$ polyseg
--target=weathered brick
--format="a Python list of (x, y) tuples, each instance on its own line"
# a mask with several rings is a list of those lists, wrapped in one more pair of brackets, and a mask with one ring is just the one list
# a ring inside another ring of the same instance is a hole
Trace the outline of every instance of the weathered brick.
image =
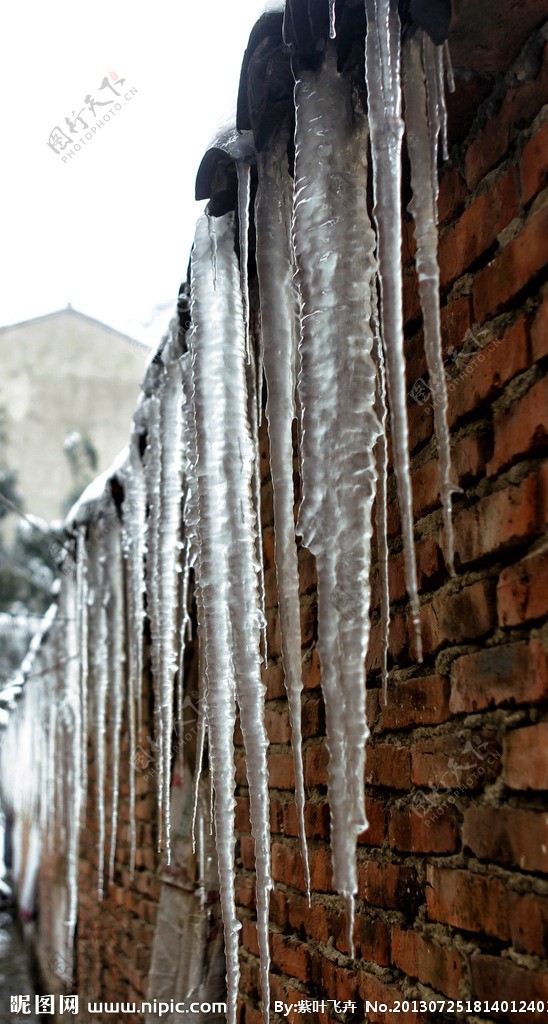
[(512, 943), (518, 951), (534, 954), (546, 958), (548, 954), (548, 897), (537, 894), (529, 894), (519, 895), (513, 892), (510, 896), (511, 920), (511, 933)]
[(477, 873), (427, 864), (427, 886), (426, 891), (428, 916), (432, 920), (442, 922), (467, 931), (480, 932), (506, 940), (510, 938), (510, 929), (507, 888), (503, 882)]
[(455, 593), (438, 593), (430, 603), (421, 607), (421, 619), (424, 651), (430, 653), (434, 652), (447, 642), (460, 643), (488, 633), (496, 624), (496, 613), (493, 605), (494, 583), (489, 580), (481, 580), (470, 585)]
[(548, 817), (545, 812), (524, 810), (513, 807), (474, 806), (467, 809), (464, 816), (463, 833), (463, 842), (478, 858), (490, 860), (526, 871), (548, 872)]
[(548, 407), (548, 378), (544, 378), (536, 383), (522, 396), (513, 403), (507, 410), (495, 413), (495, 441), (493, 457), (488, 464), (487, 471), (490, 476), (502, 468), (514, 462), (518, 457), (534, 453), (545, 445), (548, 440), (547, 411)]
[(423, 815), (417, 813), (413, 806), (407, 806), (403, 808), (391, 808), (389, 819), (389, 840), (391, 848), (403, 851), (425, 853), (453, 853), (457, 843), (457, 820), (455, 808), (448, 804), (442, 808), (430, 809)]
[(305, 943), (300, 942), (292, 937), (288, 937), (274, 931), (271, 935), (271, 951), (272, 961), (282, 972), (305, 982), (310, 979), (310, 956), (309, 951)]
[(491, 263), (478, 275), (473, 288), (474, 313), (478, 322), (483, 323), (509, 305), (511, 301), (525, 286), (530, 284), (544, 268), (548, 259), (548, 205), (544, 205), (532, 212), (520, 235), (508, 243)]
[(368, 828), (358, 836), (358, 843), (368, 846), (382, 846), (386, 833), (386, 812), (384, 799), (376, 799), (366, 794), (365, 805), (365, 810), (368, 823)]
[(453, 222), (441, 236), (439, 248), (440, 267), (442, 268), (441, 283), (444, 288), (452, 281), (458, 277), (491, 246), (500, 232), (517, 214), (519, 206), (515, 168), (511, 168), (489, 188), (471, 202), (457, 221)]
[(469, 712), (488, 707), (542, 700), (548, 698), (548, 661), (547, 654), (540, 640), (535, 638), (529, 644), (525, 641), (488, 648), (456, 659), (452, 666), (450, 707), (453, 712)]
[(465, 176), (469, 188), (475, 188), (484, 175), (498, 164), (504, 156), (510, 141), (517, 131), (517, 125), (532, 120), (545, 101), (548, 84), (548, 46), (545, 46), (543, 62), (538, 75), (534, 80), (525, 80), (518, 85), (508, 89), (497, 113), (487, 121), (480, 135), (467, 149), (465, 160)]
[(523, 150), (520, 161), (520, 174), (522, 197), (524, 203), (530, 202), (548, 183), (548, 123), (546, 123), (529, 139)]
[(462, 565), (466, 565), (502, 549), (532, 540), (542, 532), (546, 515), (541, 503), (542, 479), (539, 474), (533, 474), (518, 484), (512, 484), (484, 498), (471, 508), (466, 508), (455, 517), (456, 552)]
[(548, 722), (542, 722), (536, 725), (511, 730), (504, 739), (504, 780), (509, 787), (516, 790), (548, 790)]
[[(545, 1011), (530, 1010), (526, 1014), (517, 1012), (522, 1000), (528, 1005), (531, 1001), (542, 1001), (546, 1004), (548, 1000), (548, 972), (528, 970), (507, 959), (475, 953), (470, 959), (470, 966), (472, 986), (472, 998), (488, 1001), (491, 1005), (494, 1001), (507, 1001), (510, 1005), (510, 1012), (502, 1018), (512, 1022), (520, 1022), (525, 1016), (528, 1022), (544, 1022), (546, 1018)], [(516, 1013), (511, 1010), (512, 1003), (516, 1003)]]
[(422, 895), (419, 888), (415, 867), (387, 862), (380, 863), (372, 860), (365, 860), (358, 863), (358, 886), (359, 896), (371, 905), (398, 910), (407, 915), (413, 915), (422, 899)]
[(364, 959), (386, 967), (389, 961), (389, 936), (387, 927), (381, 918), (373, 917), (367, 908), (356, 915), (356, 920), (354, 936), (357, 952)]
[(377, 744), (369, 743), (366, 749), (366, 758), (365, 777), (367, 785), (385, 786), (401, 790), (410, 789), (410, 748), (387, 743)]
[(486, 405), (502, 391), (508, 382), (527, 368), (529, 360), (528, 352), (527, 319), (522, 315), (505, 330), (500, 337), (496, 336), (472, 353), (457, 374), (448, 384), (448, 418), (451, 426), (463, 416)]
[(450, 947), (442, 946), (416, 931), (404, 930), (396, 926), (392, 928), (391, 943), (391, 957), (393, 964), (410, 977), (415, 978), (451, 998), (457, 998), (463, 975), (463, 967), (462, 958), (458, 951)]
[(501, 572), (497, 588), (497, 602), (499, 622), (501, 626), (513, 626), (543, 617), (548, 614), (548, 549), (543, 549), (530, 555)]
[(539, 361), (548, 354), (548, 296), (545, 296), (537, 312), (531, 328), (531, 338), (532, 356), (534, 361)]
[(450, 687), (449, 680), (440, 675), (432, 675), (415, 678), (395, 684), (389, 684), (386, 705), (382, 703), (380, 729), (401, 729), (416, 725), (430, 725), (442, 723), (450, 717), (449, 701)]
[(459, 789), (474, 790), (496, 777), (500, 770), (501, 753), (494, 734), (487, 730), (479, 732), (467, 732), (463, 734), (446, 733), (418, 739), (412, 749), (412, 782), (419, 786), (433, 786), (443, 789)]

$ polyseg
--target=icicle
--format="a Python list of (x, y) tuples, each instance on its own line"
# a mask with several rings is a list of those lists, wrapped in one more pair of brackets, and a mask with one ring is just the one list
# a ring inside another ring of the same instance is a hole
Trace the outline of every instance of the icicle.
[(454, 93), (456, 88), (450, 50), (448, 41), (446, 41), (443, 46), (443, 52), (446, 69), (447, 80), (449, 91), (450, 93)]
[[(196, 417), (191, 351), (183, 355), (180, 360), (183, 389), (183, 419), (185, 428), (183, 434), (183, 455), (185, 486), (184, 512), (183, 516), (189, 568), (193, 566), (196, 580), (200, 579), (199, 565), (201, 528), (199, 498)], [(195, 586), (195, 595), (199, 636), (198, 657), (199, 661), (198, 674), (198, 707), (196, 757), (193, 784), (193, 803), (191, 829), (193, 852), (196, 848), (196, 825), (198, 806), (200, 781), (204, 756), (207, 727), (207, 667), (205, 661), (205, 646), (206, 622), (200, 586)]]
[(336, 38), (336, 0), (329, 0), (329, 38), (333, 40)]
[(249, 364), (251, 357), (250, 351), (249, 322), (249, 285), (248, 281), (249, 267), (249, 213), (251, 194), (251, 168), (248, 162), (239, 161), (236, 163), (238, 184), (238, 211), (239, 233), (240, 263), (240, 276), (245, 336), (246, 358)]
[(98, 877), (97, 888), (98, 898), (102, 901), (104, 893), (105, 829), (105, 786), (106, 764), (105, 751), (106, 711), (108, 684), (107, 637), (107, 618), (105, 600), (104, 566), (105, 558), (102, 544), (95, 527), (89, 563), (89, 582), (88, 607), (89, 627), (88, 631), (91, 690), (93, 702), (93, 714), (92, 731), (95, 748), (96, 770), (96, 796), (98, 827)]
[(381, 427), (381, 431), (375, 445), (375, 456), (377, 471), (376, 513), (377, 549), (377, 562), (379, 567), (380, 583), (381, 673), (383, 700), (387, 704), (388, 676), (387, 660), (388, 656), (390, 609), (388, 574), (387, 503), (388, 450), (386, 431), (387, 419), (386, 396), (386, 383), (384, 359), (378, 314), (376, 283), (372, 288), (372, 326), (374, 338), (374, 358), (377, 370), (375, 410)]
[(148, 421), (147, 442), (144, 459), (144, 467), (149, 513), (147, 523), (146, 541), (147, 549), (146, 582), (148, 600), (147, 609), (151, 632), (151, 653), (156, 753), (158, 824), (158, 849), (161, 850), (164, 834), (164, 767), (165, 763), (164, 746), (170, 742), (169, 738), (164, 736), (164, 722), (162, 710), (160, 646), (161, 616), (160, 593), (160, 529), (161, 507), (161, 439), (160, 426), (161, 418), (159, 396), (152, 394), (148, 400)]
[(398, 0), (365, 0), (367, 23), (366, 50), (366, 70), (374, 191), (374, 216), (377, 227), (377, 252), (379, 267), (383, 343), (385, 352), (388, 390), (391, 415), (393, 454), (401, 514), (405, 572), (417, 661), (422, 661), (422, 647), (413, 528), (413, 512), (408, 443), (408, 427), (403, 328), (401, 253), (402, 243), (401, 214), (401, 151), (404, 126), (401, 115), (400, 61), (400, 25), (398, 13)]
[[(448, 131), (448, 123), (446, 106), (445, 101), (445, 95), (443, 47), (435, 47), (428, 38), (431, 49), (434, 53), (434, 60), (437, 83), (440, 128), (442, 141), (442, 155), (444, 160), (449, 160)], [(438, 179), (436, 174), (435, 192), (436, 194), (436, 206), (437, 208), (438, 186)], [(425, 54), (429, 51), (425, 48)]]
[[(322, 69), (302, 72), (296, 83), (295, 183), (293, 237), (301, 304), (300, 366), (298, 384), (302, 418), (300, 446), (303, 496), (298, 525), (305, 546), (315, 555), (318, 575), (318, 640), (326, 714), (334, 885), (349, 906), (357, 890), (356, 837), (368, 825), (365, 816), (364, 772), (365, 742), (368, 735), (365, 713), (365, 658), (369, 636), (371, 519), (377, 476), (373, 450), (380, 428), (375, 412), (375, 367), (372, 359), (371, 286), (375, 270), (374, 237), (367, 211), (367, 124), (364, 114), (352, 107), (350, 82), (337, 72), (335, 47), (328, 47)], [(349, 931), (354, 917), (348, 913)]]
[[(435, 196), (429, 171), (429, 160), (432, 126), (428, 124), (425, 74), (423, 69), (420, 39), (416, 36), (407, 40), (404, 47), (404, 72), (405, 110), (413, 196), (409, 207), (415, 222), (415, 237), (417, 245), (416, 263), (424, 328), (424, 345), (427, 364), (433, 390), (435, 431), (439, 450), (441, 485), (440, 489), (445, 533), (445, 555), (451, 573), (454, 574), (454, 549), (451, 513), (451, 496), (455, 489), (450, 478), (451, 469), (450, 440), (447, 418), (447, 396), (440, 324), (439, 269), (437, 254), (438, 234), (436, 224)], [(432, 47), (425, 45), (425, 54), (432, 70), (435, 58)]]
[(295, 415), (296, 357), (296, 330), (294, 310), (293, 272), (290, 252), (291, 184), (287, 168), (287, 149), (283, 139), (273, 152), (258, 154), (259, 187), (255, 214), (257, 237), (256, 253), (261, 303), (261, 325), (267, 393), (266, 413), (268, 422), (275, 528), (275, 557), (278, 588), (282, 659), (290, 714), (300, 846), (308, 896), (310, 900), (310, 879), (304, 817), (305, 798), (302, 753), (301, 710), (302, 677), (301, 672), (301, 639), (297, 550), (295, 541), (292, 425)]
[[(107, 556), (106, 573), (108, 622), (109, 674), (109, 694), (112, 705), (111, 758), (112, 772), (111, 830), (109, 858), (109, 880), (113, 882), (117, 839), (119, 798), (120, 749), (124, 696), (124, 673), (125, 651), (123, 569), (120, 527), (116, 520), (109, 523), (106, 547)], [(114, 520), (117, 515), (114, 505), (110, 504), (109, 516)]]
[(88, 585), (87, 552), (84, 529), (78, 529), (76, 545), (76, 565), (77, 569), (76, 588), (77, 649), (79, 656), (80, 680), (81, 732), (81, 754), (82, 805), (85, 810), (88, 788), (88, 759), (87, 754), (88, 732), (88, 676), (89, 672), (88, 659)]
[[(129, 460), (124, 472), (124, 499), (122, 507), (122, 536), (128, 586), (127, 596), (128, 626), (128, 674), (137, 704), (137, 727), (140, 733), (142, 726), (143, 654), (145, 576), (146, 534), (146, 488), (142, 461), (139, 448), (141, 435), (133, 429), (129, 447)], [(134, 763), (134, 752), (130, 750), (130, 762)]]
[(216, 290), (217, 284), (217, 244), (215, 224), (215, 219), (211, 215), (207, 214), (208, 232), (209, 238), (211, 245), (211, 253), (210, 257), (211, 261), (212, 269), (213, 289)]
[(265, 687), (260, 678), (259, 642), (262, 617), (258, 601), (255, 522), (250, 490), (254, 458), (247, 416), (248, 402), (245, 375), (245, 342), (234, 245), (234, 218), (230, 215), (217, 219), (217, 285), (214, 289), (210, 265), (212, 247), (204, 218), (198, 224), (192, 259), (192, 330), (191, 341), (197, 450), (198, 495), (200, 519), (200, 554), (198, 562), (198, 584), (203, 600), (204, 628), (200, 636), (207, 668), (207, 708), (210, 764), (215, 796), (214, 810), (227, 966), (229, 1024), (235, 1023), (238, 980), (238, 929), (234, 893), (234, 846), (235, 774), (233, 740), (236, 694), (245, 746), (257, 875), (257, 927), (260, 953), (263, 1014), (268, 1021), (269, 994), (268, 905), (271, 885), (268, 810), (267, 744), (263, 716)]
[(256, 524), (257, 548), (256, 555), (259, 574), (259, 596), (264, 619), (262, 638), (265, 662), (267, 657), (266, 642), (265, 591), (262, 552), (260, 502), (261, 487), (259, 443), (259, 434), (262, 412), (263, 349), (261, 340), (259, 341), (256, 366), (252, 358), (250, 330), (249, 277), (249, 233), (251, 189), (251, 168), (248, 162), (237, 161), (239, 242), (240, 252), (240, 274), (247, 366), (246, 372), (249, 401), (249, 422), (252, 435), (255, 460), (252, 485), (254, 506), (256, 511)]
[(182, 384), (178, 360), (168, 351), (166, 355), (166, 368), (160, 388), (161, 414), (160, 421), (161, 443), (161, 506), (159, 526), (159, 559), (158, 563), (159, 617), (156, 632), (159, 644), (159, 673), (160, 713), (162, 718), (163, 754), (162, 776), (164, 819), (164, 845), (167, 862), (170, 863), (170, 797), (174, 691), (174, 679), (177, 666), (176, 657), (176, 628), (178, 605), (178, 576), (180, 561), (180, 532), (182, 481), (182, 453), (181, 444), (182, 422)]
[(83, 800), (82, 777), (82, 711), (77, 618), (79, 597), (75, 583), (72, 578), (66, 578), (60, 598), (60, 657), (68, 659), (62, 675), (63, 711), (64, 727), (63, 744), (66, 763), (66, 771), (63, 776), (66, 797), (65, 804), (67, 808), (67, 887), (68, 895), (66, 949), (72, 951), (77, 918), (78, 894), (78, 866), (80, 827)]

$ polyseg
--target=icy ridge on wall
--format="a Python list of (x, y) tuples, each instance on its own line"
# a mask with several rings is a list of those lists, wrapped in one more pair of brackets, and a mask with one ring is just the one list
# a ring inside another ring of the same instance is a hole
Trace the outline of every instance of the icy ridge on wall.
[[(300, 710), (302, 690), (298, 585), (297, 538), (315, 555), (318, 575), (318, 641), (326, 714), (334, 885), (346, 903), (349, 944), (352, 949), (357, 837), (367, 825), (364, 808), (365, 710), (365, 665), (370, 625), (373, 506), (381, 587), (382, 678), (387, 683), (388, 603), (386, 523), (387, 429), (390, 423), (415, 655), (421, 655), (409, 464), (403, 333), (401, 250), (401, 151), (407, 127), (420, 294), (427, 363), (434, 385), (447, 567), (453, 571), (450, 458), (440, 334), (436, 212), (438, 143), (444, 139), (443, 52), (420, 30), (408, 30), (403, 41), (396, 0), (366, 0), (365, 81), (337, 69), (337, 25), (333, 3), (324, 53), (310, 65), (294, 60), (295, 160), (290, 164), (286, 121), (254, 161), (233, 145), (226, 158), (236, 164), (234, 209), (200, 218), (192, 257), (190, 326), (183, 331), (176, 320), (149, 366), (128, 449), (109, 474), (86, 491), (64, 525), (74, 553), (45, 633), (26, 664), (1, 747), (3, 800), (19, 815), (39, 818), (47, 841), (62, 842), (67, 854), (67, 949), (76, 925), (79, 826), (86, 810), (88, 738), (94, 747), (98, 836), (98, 896), (116, 875), (121, 735), (129, 730), (130, 868), (135, 861), (135, 754), (143, 716), (143, 671), (152, 676), (159, 847), (169, 863), (171, 832), (169, 809), (174, 725), (182, 722), (184, 646), (190, 627), (189, 603), (195, 597), (199, 650), (199, 729), (195, 792), (206, 743), (210, 765), (227, 963), (228, 1020), (235, 1023), (239, 978), (235, 878), (235, 786), (234, 730), (238, 714), (244, 740), (257, 876), (257, 918), (264, 1020), (269, 1014), (268, 910), (271, 887), (267, 753), (261, 668), (265, 659), (258, 467), (258, 430), (264, 369), (275, 517), (275, 551), (282, 658), (290, 710), (301, 855), (309, 888)], [(303, 495), (295, 528), (292, 433), (296, 420)], [(250, 283), (254, 238), (262, 329), (254, 330)], [(145, 659), (143, 636), (147, 619), (150, 630), (150, 666)], [(368, 211), (368, 181), (372, 180), (374, 207)]]

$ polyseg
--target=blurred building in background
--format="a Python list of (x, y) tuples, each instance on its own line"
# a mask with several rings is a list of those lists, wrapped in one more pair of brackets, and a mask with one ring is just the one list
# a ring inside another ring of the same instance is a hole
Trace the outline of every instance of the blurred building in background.
[[(88, 481), (107, 468), (127, 442), (128, 431), (139, 394), (139, 386), (150, 350), (143, 344), (74, 309), (69, 304), (66, 309), (0, 329), (0, 413), (4, 438), (3, 455), (5, 462), (16, 475), (17, 491), (25, 512), (50, 520), (60, 518)], [(3, 530), (12, 532), (15, 524), (13, 515), (3, 521)]]

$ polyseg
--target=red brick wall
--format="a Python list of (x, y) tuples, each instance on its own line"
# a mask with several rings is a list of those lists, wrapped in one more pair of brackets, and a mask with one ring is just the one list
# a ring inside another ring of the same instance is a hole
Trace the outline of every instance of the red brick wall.
[[(493, 91), (442, 176), (440, 197), (442, 318), (449, 382), (454, 474), (463, 492), (454, 501), (457, 577), (448, 579), (441, 552), (441, 515), (431, 402), (409, 402), (415, 516), (425, 658), (419, 667), (410, 658), (398, 511), (392, 479), (390, 509), (391, 671), (387, 706), (381, 699), (377, 580), (369, 665), (368, 708), (371, 733), (366, 769), (369, 829), (360, 839), (355, 961), (348, 959), (344, 909), (331, 887), (324, 713), (315, 640), (316, 577), (312, 557), (300, 552), (304, 670), (303, 729), (308, 833), (313, 894), (308, 908), (298, 847), (289, 721), (280, 659), (267, 444), (263, 442), (264, 545), (268, 612), (267, 724), (270, 741), (272, 860), (275, 885), (271, 908), (272, 999), (295, 1004), (299, 999), (354, 1000), (362, 1022), (364, 1000), (392, 1005), (396, 999), (527, 1000), (548, 998), (548, 821), (541, 798), (548, 780), (548, 635), (542, 624), (548, 608), (548, 474), (544, 459), (548, 445), (548, 302), (541, 288), (548, 251), (548, 166), (547, 64), (541, 36), (534, 36), (504, 85), (495, 75)], [(241, 749), (238, 810), (238, 898), (242, 923), (241, 1024), (259, 1024), (258, 964), (253, 895), (253, 847), (249, 832), (247, 794)], [(408, 388), (426, 375), (413, 262), (412, 226), (406, 223), (404, 252), (407, 337)], [(395, 1016), (380, 1009), (367, 1017), (372, 1021), (441, 1020), (441, 1013), (407, 1012)], [(497, 1015), (471, 1006), (464, 1019), (542, 1019), (537, 1014)], [(290, 1012), (290, 1022), (335, 1019), (332, 1002), (323, 1013)]]
[[(546, 95), (546, 67), (539, 34), (527, 43), (526, 58), (508, 73), (506, 86), (494, 75), (493, 90), (442, 176), (440, 199), (444, 342), (448, 363), (454, 473), (463, 492), (454, 501), (458, 576), (448, 580), (441, 553), (441, 516), (431, 402), (409, 402), (417, 547), (425, 658), (420, 668), (410, 659), (399, 525), (394, 482), (390, 486), (391, 673), (387, 706), (380, 700), (380, 642), (376, 580), (368, 682), (368, 709), (371, 734), (366, 770), (369, 829), (360, 839), (355, 961), (348, 959), (344, 910), (331, 887), (324, 714), (315, 641), (316, 580), (312, 557), (300, 552), (304, 673), (303, 724), (308, 833), (313, 894), (308, 908), (298, 848), (289, 721), (280, 659), (267, 444), (263, 437), (263, 533), (268, 609), (267, 726), (271, 742), (270, 763), (273, 891), (271, 905), (272, 999), (292, 1003), (300, 999), (356, 1000), (358, 1021), (363, 1021), (363, 1001), (391, 1004), (397, 999), (548, 999), (548, 826), (540, 795), (548, 780), (548, 638), (542, 627), (548, 604), (548, 493), (546, 409), (547, 405), (548, 305), (540, 286), (548, 252), (548, 116), (540, 110)], [(123, 772), (116, 878), (101, 906), (96, 901), (97, 831), (92, 757), (89, 800), (80, 858), (80, 901), (77, 955), (78, 990), (86, 999), (139, 1000), (145, 995), (160, 885), (155, 836), (154, 779), (138, 775), (138, 848), (135, 880), (129, 875), (128, 782)], [(238, 770), (237, 896), (243, 925), (240, 1024), (259, 1024), (258, 966), (254, 905), (254, 862), (241, 746)], [(410, 225), (406, 224), (404, 252), (409, 390), (425, 375)], [(396, 1017), (379, 1009), (369, 1021), (442, 1020), (439, 1013), (406, 1012)], [(302, 1024), (333, 1018), (333, 1003), (327, 1013), (290, 1015)], [(48, 860), (43, 865), (42, 914), (48, 914)], [(472, 1011), (464, 1019), (499, 1019), (496, 1014)]]

